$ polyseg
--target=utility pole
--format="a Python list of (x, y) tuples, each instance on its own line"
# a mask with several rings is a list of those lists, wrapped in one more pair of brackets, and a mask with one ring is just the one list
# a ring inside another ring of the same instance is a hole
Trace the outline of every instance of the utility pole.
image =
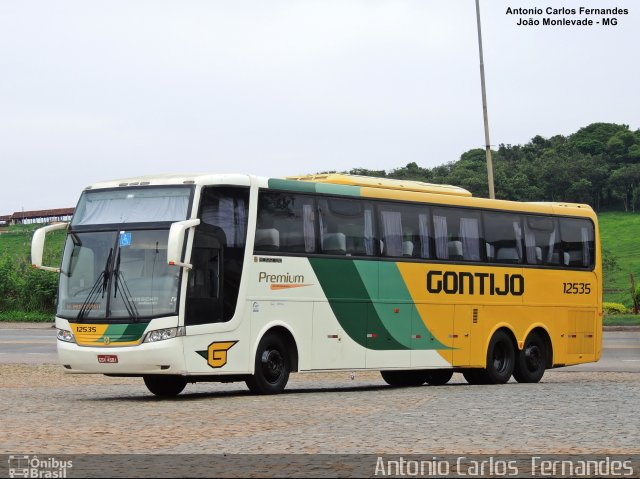
[(483, 54), (481, 28), (480, 13), (479, 0), (476, 0), (477, 25), (480, 65), (481, 86), (485, 137), (487, 170), (488, 177), (489, 195), (490, 199), (495, 199), (493, 168), (490, 145), (488, 121), (488, 116), (486, 94), (485, 80)]

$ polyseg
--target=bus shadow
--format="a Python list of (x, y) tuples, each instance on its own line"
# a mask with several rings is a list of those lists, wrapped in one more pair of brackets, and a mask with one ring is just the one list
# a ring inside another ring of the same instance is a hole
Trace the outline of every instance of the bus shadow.
[[(130, 401), (141, 402), (171, 402), (192, 401), (206, 399), (222, 398), (251, 397), (259, 398), (268, 396), (255, 395), (248, 390), (230, 390), (225, 391), (213, 391), (185, 392), (174, 398), (160, 398), (153, 395), (148, 391), (139, 396), (133, 396), (95, 397), (83, 399), (90, 402), (99, 401), (128, 402)], [(393, 387), (386, 385), (361, 385), (326, 387), (304, 387), (286, 390), (277, 396), (292, 396), (300, 394), (337, 393), (390, 391), (415, 390), (420, 389), (431, 390), (464, 386), (469, 386), (465, 383), (454, 383), (443, 386), (430, 386), (426, 385), (418, 387)]]

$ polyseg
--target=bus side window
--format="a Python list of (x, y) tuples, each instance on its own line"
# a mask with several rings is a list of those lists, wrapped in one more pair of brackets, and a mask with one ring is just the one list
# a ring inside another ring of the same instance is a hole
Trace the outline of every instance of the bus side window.
[(561, 236), (562, 240), (563, 262), (565, 266), (582, 268), (594, 265), (594, 228), (591, 222), (583, 219), (561, 218), (560, 223)]
[(518, 264), (522, 262), (524, 258), (523, 243), (523, 236), (520, 216), (515, 214), (491, 212), (484, 212), (484, 227), (487, 256), (489, 262)]
[(383, 203), (378, 209), (378, 218), (380, 227), (381, 251), (382, 256), (389, 257), (399, 257), (430, 258), (431, 246), (430, 224), (429, 209), (424, 207), (394, 203)]
[(379, 243), (375, 230), (373, 207), (372, 203), (351, 199), (328, 198), (318, 200), (320, 249), (325, 254), (345, 254), (349, 256), (377, 256)]
[(483, 260), (483, 253), (481, 229), (480, 213), (469, 209), (457, 208), (436, 208), (433, 214), (436, 255), (437, 259), (446, 259), (456, 261), (467, 261), (478, 262)]
[(280, 192), (261, 192), (259, 199), (258, 222), (256, 231), (255, 246), (255, 251), (275, 251), (297, 253), (316, 253), (315, 210), (314, 198), (310, 196)]
[(531, 264), (562, 265), (561, 258), (560, 237), (558, 229), (557, 219), (552, 217), (525, 215), (525, 244), (527, 263)]

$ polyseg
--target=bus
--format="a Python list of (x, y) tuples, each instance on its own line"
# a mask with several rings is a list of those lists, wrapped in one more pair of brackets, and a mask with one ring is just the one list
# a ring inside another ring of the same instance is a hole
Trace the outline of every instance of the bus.
[[(32, 241), (32, 266), (59, 273), (56, 321), (58, 359), (66, 372), (141, 377), (152, 394), (167, 397), (179, 395), (188, 383), (244, 381), (254, 394), (275, 394), (284, 390), (291, 372), (377, 370), (391, 386), (444, 385), (459, 371), (469, 384), (503, 384), (513, 377), (517, 382), (538, 383), (546, 369), (599, 360), (602, 340), (602, 268), (596, 215), (587, 204), (517, 202), (479, 198), (456, 186), (338, 174), (269, 178), (246, 175), (152, 175), (89, 185), (82, 193), (70, 223), (51, 224), (36, 231)], [(41, 264), (47, 232), (66, 228), (66, 240), (60, 267)]]

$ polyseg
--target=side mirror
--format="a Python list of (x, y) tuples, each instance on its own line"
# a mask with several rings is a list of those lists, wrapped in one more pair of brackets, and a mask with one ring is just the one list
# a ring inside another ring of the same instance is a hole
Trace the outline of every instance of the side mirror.
[(193, 220), (189, 220), (173, 223), (170, 228), (167, 249), (167, 261), (169, 265), (185, 267), (185, 268), (192, 269), (192, 264), (184, 263), (182, 259), (182, 254), (184, 243), (185, 232), (189, 229), (197, 226), (201, 223), (199, 219), (195, 219)]
[(54, 267), (43, 266), (42, 261), (45, 243), (46, 235), (49, 232), (57, 230), (66, 229), (70, 223), (58, 223), (37, 229), (34, 233), (31, 244), (31, 259), (32, 267), (35, 268), (47, 271), (60, 272), (60, 268)]

